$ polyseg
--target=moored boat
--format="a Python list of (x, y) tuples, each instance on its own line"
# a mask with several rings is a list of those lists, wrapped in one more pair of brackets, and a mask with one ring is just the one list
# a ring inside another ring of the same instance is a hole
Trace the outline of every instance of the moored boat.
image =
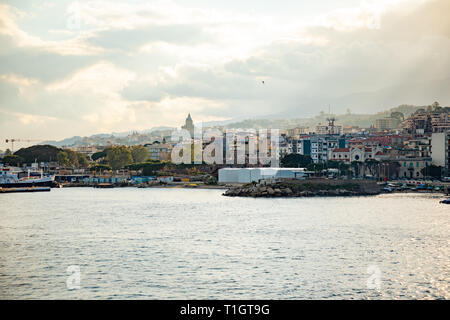
[(6, 168), (2, 167), (0, 171), (0, 188), (19, 188), (42, 187), (53, 187), (57, 185), (54, 180), (54, 176), (45, 176), (41, 173), (40, 177), (36, 177), (28, 175), (28, 176), (19, 179), (19, 174), (10, 170), (10, 168)]

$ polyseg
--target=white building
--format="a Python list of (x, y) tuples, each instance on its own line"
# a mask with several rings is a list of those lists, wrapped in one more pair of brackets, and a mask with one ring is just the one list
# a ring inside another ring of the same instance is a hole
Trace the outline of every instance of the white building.
[(432, 164), (438, 166), (444, 167), (444, 174), (448, 177), (450, 170), (449, 162), (450, 152), (449, 148), (450, 140), (450, 131), (446, 131), (448, 132), (433, 133), (431, 139), (431, 150)]
[(410, 178), (423, 178), (422, 170), (427, 167), (431, 165), (431, 158), (426, 158), (422, 157), (418, 158), (410, 157), (405, 157), (403, 158), (398, 158), (397, 161), (400, 164), (399, 177)]
[(361, 147), (341, 148), (336, 148), (331, 150), (329, 160), (336, 161), (353, 162), (351, 161), (362, 162), (372, 159), (377, 160), (382, 154), (382, 148), (373, 146), (369, 147), (359, 146)]
[(302, 179), (306, 178), (307, 174), (304, 168), (224, 168), (219, 170), (219, 183), (243, 183), (258, 182), (266, 180), (295, 179)]

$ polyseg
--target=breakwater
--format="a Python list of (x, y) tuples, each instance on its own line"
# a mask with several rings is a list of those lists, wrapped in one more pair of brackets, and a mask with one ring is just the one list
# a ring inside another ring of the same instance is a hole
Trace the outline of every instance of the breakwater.
[(309, 180), (286, 180), (281, 182), (267, 183), (259, 183), (247, 184), (239, 186), (235, 186), (228, 189), (223, 195), (233, 197), (304, 197), (327, 196), (351, 196), (376, 195), (381, 192), (381, 188), (375, 181), (359, 180), (337, 180), (315, 179)]

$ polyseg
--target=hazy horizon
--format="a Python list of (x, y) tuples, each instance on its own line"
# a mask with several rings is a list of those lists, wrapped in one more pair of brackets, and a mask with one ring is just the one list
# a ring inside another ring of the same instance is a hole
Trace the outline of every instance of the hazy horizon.
[(142, 1), (45, 1), (38, 3), (17, 1), (3, 1), (0, 5), (0, 149), (6, 149), (5, 138), (59, 140), (74, 136), (88, 136), (100, 133), (143, 130), (161, 126), (180, 127), (189, 111), (196, 122), (261, 117), (279, 114), (290, 115), (295, 118), (314, 116), (331, 105), (333, 113), (344, 113), (348, 108), (354, 113), (376, 113), (402, 104), (427, 105), (435, 101), (448, 106), (450, 99), (450, 22), (445, 15), (450, 11), (450, 0), (394, 0), (372, 1), (347, 0), (292, 1), (208, 1), (204, 0)]

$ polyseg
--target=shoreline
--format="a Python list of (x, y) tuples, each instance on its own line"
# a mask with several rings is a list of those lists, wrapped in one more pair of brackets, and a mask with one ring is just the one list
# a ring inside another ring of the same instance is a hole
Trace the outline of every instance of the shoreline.
[[(61, 188), (92, 188), (101, 189), (105, 188), (109, 189), (114, 188), (134, 188), (145, 189), (149, 188), (166, 189), (189, 189), (212, 190), (224, 190), (223, 196), (232, 197), (274, 198), (279, 197), (283, 198), (304, 197), (337, 197), (335, 196), (347, 197), (368, 196), (382, 194), (396, 194), (400, 193), (409, 194), (433, 194), (446, 196), (445, 191), (427, 190), (393, 190), (389, 192), (382, 189), (376, 182), (368, 181), (353, 182), (332, 180), (330, 181), (323, 181), (305, 180), (294, 182), (280, 182), (268, 184), (231, 184), (207, 185), (200, 183), (158, 184), (140, 184), (136, 185), (120, 184), (78, 184), (70, 183), (59, 186)], [(308, 187), (299, 187), (297, 186), (307, 185)], [(310, 186), (315, 184), (314, 189)]]

